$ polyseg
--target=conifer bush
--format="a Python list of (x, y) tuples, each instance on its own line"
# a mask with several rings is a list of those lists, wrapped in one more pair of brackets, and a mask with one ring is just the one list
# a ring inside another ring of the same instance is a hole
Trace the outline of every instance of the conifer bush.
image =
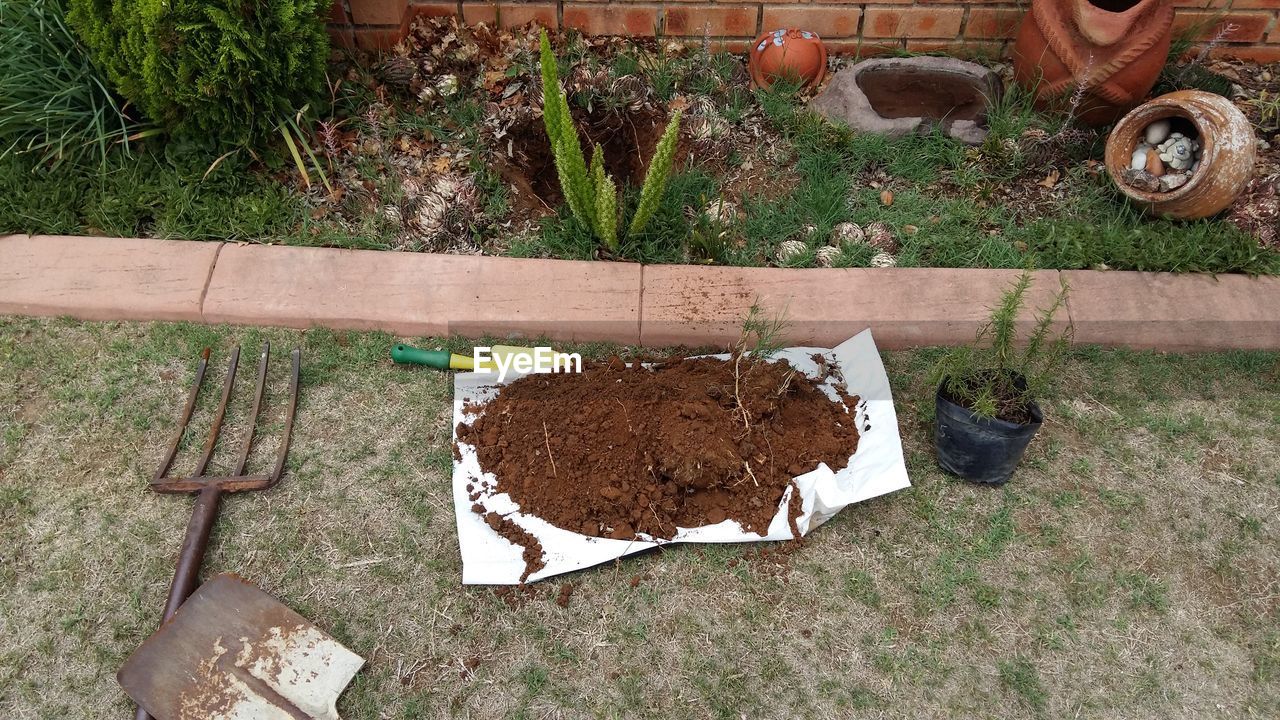
[(68, 20), (119, 93), (156, 122), (175, 132), (198, 134), (231, 144), (252, 144), (275, 132), (281, 121), (312, 100), (322, 87), (329, 45), (324, 23), (328, 0), (71, 0)]

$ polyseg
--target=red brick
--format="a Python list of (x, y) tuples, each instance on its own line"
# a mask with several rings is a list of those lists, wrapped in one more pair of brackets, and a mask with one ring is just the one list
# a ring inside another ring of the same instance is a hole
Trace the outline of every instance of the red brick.
[[(1280, 45), (1225, 45), (1215, 48), (1210, 54), (1214, 57), (1232, 57), (1262, 63), (1280, 63)], [(1192, 48), (1192, 55), (1199, 53), (1199, 48)]]
[(464, 3), (462, 6), (462, 19), (465, 24), (472, 25), (482, 24), (496, 25), (498, 16), (498, 4), (493, 2), (487, 2), (485, 3)]
[(866, 58), (899, 53), (905, 48), (904, 41), (898, 40), (882, 41), (873, 41), (862, 39), (838, 39), (828, 40), (824, 39), (824, 44), (829, 54), (834, 55), (847, 55), (862, 58)]
[(849, 7), (793, 6), (779, 6), (765, 5), (763, 14), (762, 31), (768, 31), (784, 28), (797, 28), (817, 33), (824, 41), (828, 38), (844, 38), (857, 37), (861, 10), (856, 6)]
[(333, 0), (331, 4), (328, 19), (329, 24), (345, 25), (351, 23), (344, 6), (343, 0)]
[(959, 34), (964, 12), (962, 8), (936, 8), (914, 7), (906, 8), (870, 7), (866, 10), (863, 25), (863, 36), (869, 38), (951, 38)]
[(956, 41), (936, 40), (906, 40), (906, 49), (911, 52), (922, 53), (934, 53), (941, 52), (951, 56), (963, 59), (984, 59), (993, 60), (1002, 58), (1007, 42), (999, 40), (995, 41), (967, 40)]
[(571, 4), (566, 3), (563, 9), (563, 27), (577, 29), (588, 35), (616, 35), (655, 36), (659, 21), (659, 5), (637, 5), (618, 3), (609, 3), (604, 5), (590, 4), (582, 4), (575, 2)]
[(1026, 10), (1019, 8), (998, 8), (974, 7), (970, 8), (969, 17), (964, 29), (963, 36), (968, 39), (1001, 39), (1012, 38), (1016, 33), (1018, 27), (1026, 14)]
[(401, 24), (406, 32), (412, 19), (418, 16), (437, 17), (456, 15), (458, 8), (456, 3), (448, 2), (412, 2)]
[(498, 7), (498, 20), (501, 28), (516, 28), (535, 22), (549, 29), (557, 29), (557, 3), (501, 3)]
[(349, 0), (352, 18), (356, 24), (371, 25), (399, 25), (403, 19), (409, 0)]
[(1175, 37), (1188, 32), (1193, 33), (1192, 38), (1196, 40), (1210, 40), (1216, 37), (1220, 31), (1224, 32), (1227, 25), (1234, 25), (1235, 29), (1223, 36), (1221, 42), (1260, 42), (1273, 21), (1273, 14), (1269, 12), (1234, 12), (1224, 17), (1214, 11), (1183, 11), (1175, 14), (1173, 29)]
[(389, 50), (399, 42), (403, 34), (398, 26), (383, 26), (379, 27), (355, 27), (354, 32), (355, 46), (362, 50), (373, 52)]
[(756, 36), (757, 18), (757, 6), (732, 5), (700, 6), (672, 6), (665, 7), (663, 29), (665, 34), (676, 36), (750, 37)]
[(356, 48), (354, 33), (352, 27), (331, 27), (327, 28), (330, 39), (331, 47), (349, 50)]
[[(1193, 8), (1212, 11), (1226, 9), (1228, 0), (1173, 0), (1172, 5), (1176, 8)], [(1232, 8), (1236, 10), (1261, 8), (1268, 9), (1276, 9), (1276, 0), (1235, 0), (1230, 3)]]

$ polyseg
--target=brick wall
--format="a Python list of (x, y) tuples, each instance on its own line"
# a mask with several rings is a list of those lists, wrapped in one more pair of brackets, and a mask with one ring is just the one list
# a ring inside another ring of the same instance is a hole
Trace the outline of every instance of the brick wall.
[[(575, 28), (590, 34), (710, 38), (714, 45), (740, 52), (759, 32), (784, 27), (799, 27), (817, 32), (832, 52), (872, 54), (894, 48), (921, 51), (945, 50), (953, 54), (998, 56), (1007, 53), (1029, 0), (878, 0), (860, 3), (837, 0), (766, 0), (757, 3), (732, 0), (677, 0), (662, 2), (639, 0), (555, 0), (420, 2), (413, 0), (334, 0), (330, 16), (330, 32), (337, 46), (377, 50), (393, 46), (416, 15), (456, 15), (468, 23), (488, 22), (513, 27), (536, 21), (550, 27)], [(1230, 23), (1232, 30), (1214, 52), (1269, 62), (1280, 62), (1280, 0), (1172, 0), (1176, 8), (1175, 33), (1195, 28), (1197, 40), (1209, 40)]]

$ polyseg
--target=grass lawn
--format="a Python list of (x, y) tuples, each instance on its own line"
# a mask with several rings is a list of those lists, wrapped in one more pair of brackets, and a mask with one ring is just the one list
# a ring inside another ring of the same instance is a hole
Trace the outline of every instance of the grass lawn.
[[(1047, 421), (1013, 482), (1001, 489), (965, 485), (938, 472), (932, 456), (928, 351), (886, 353), (913, 488), (845, 510), (801, 545), (681, 546), (533, 586), (534, 594), (509, 604), (487, 587), (462, 588), (449, 486), (451, 385), (448, 374), (390, 365), (387, 335), (0, 318), (0, 715), (11, 718), (124, 718), (132, 711), (113, 675), (126, 656), (154, 629), (192, 501), (146, 490), (203, 346), (215, 347), (215, 381), (231, 344), (275, 343), (265, 435), (278, 434), (289, 347), (303, 346), (303, 390), (288, 471), (278, 489), (227, 499), (204, 567), (241, 573), (320, 625), (369, 661), (339, 704), (346, 718), (782, 718), (992, 716), (1033, 717), (1276, 717), (1280, 710), (1280, 355), (1264, 353), (1175, 356), (1081, 348), (1067, 362), (1063, 396), (1046, 401)], [(241, 437), (251, 381), (236, 394), (225, 439)], [(198, 440), (186, 445), (178, 466), (191, 468)], [(555, 603), (563, 581), (574, 585), (567, 607)], [(193, 424), (208, 427), (213, 391)], [(257, 465), (270, 462), (267, 440)]]

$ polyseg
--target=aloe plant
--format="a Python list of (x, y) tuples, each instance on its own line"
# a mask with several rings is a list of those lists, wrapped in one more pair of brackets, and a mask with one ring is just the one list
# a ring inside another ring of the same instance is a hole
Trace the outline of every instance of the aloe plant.
[[(570, 211), (581, 222), (611, 251), (616, 253), (620, 250), (618, 192), (614, 181), (604, 170), (602, 148), (598, 143), (593, 149), (590, 167), (586, 163), (565, 95), (559, 83), (557, 63), (547, 35), (543, 30), (540, 40), (544, 123), (553, 153), (557, 176)], [(633, 237), (642, 232), (656, 211), (665, 188), (674, 160), (681, 113), (676, 110), (656, 147), (640, 193), (640, 199), (627, 230), (627, 237)]]

